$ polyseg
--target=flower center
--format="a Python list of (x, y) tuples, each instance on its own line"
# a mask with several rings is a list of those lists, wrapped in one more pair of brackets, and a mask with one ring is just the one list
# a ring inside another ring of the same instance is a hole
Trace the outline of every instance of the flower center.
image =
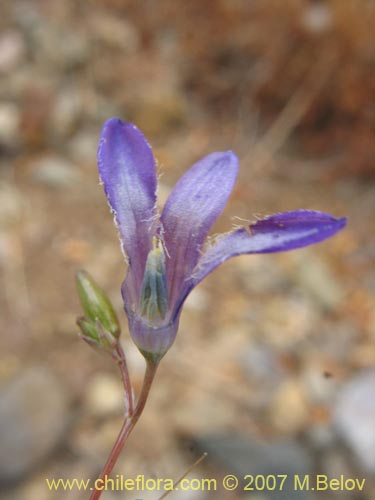
[(165, 318), (168, 307), (168, 295), (166, 275), (165, 256), (163, 248), (158, 239), (154, 236), (153, 241), (153, 247), (148, 254), (145, 269), (141, 290), (139, 304), (140, 314), (152, 324)]

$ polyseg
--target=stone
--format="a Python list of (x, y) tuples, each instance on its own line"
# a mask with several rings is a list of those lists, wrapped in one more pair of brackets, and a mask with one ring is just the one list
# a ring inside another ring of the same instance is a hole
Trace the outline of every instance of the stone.
[(375, 370), (364, 370), (345, 383), (341, 389), (334, 407), (333, 414), (333, 423), (334, 427), (342, 438), (350, 448), (363, 468), (373, 473), (375, 472), (374, 434), (375, 424)]
[(60, 26), (44, 23), (37, 24), (33, 31), (33, 40), (34, 50), (38, 56), (40, 64), (48, 64), (56, 71), (65, 71), (74, 69), (85, 63), (90, 55), (90, 47), (89, 42), (85, 37), (83, 33), (77, 30), (68, 30)]
[(78, 126), (78, 121), (81, 115), (81, 108), (79, 95), (75, 89), (68, 87), (59, 92), (54, 101), (50, 121), (52, 135), (58, 138), (65, 138), (72, 135)]
[(333, 26), (333, 15), (332, 10), (330, 6), (324, 3), (311, 3), (304, 9), (301, 20), (302, 24), (306, 31), (314, 35), (320, 35), (330, 30)]
[(124, 392), (119, 372), (118, 379), (112, 375), (100, 373), (91, 378), (85, 393), (84, 404), (87, 411), (97, 417), (104, 417), (116, 414), (121, 414), (124, 408)]
[(95, 39), (113, 49), (121, 49), (123, 53), (133, 53), (139, 49), (140, 43), (140, 36), (135, 26), (127, 20), (123, 18), (117, 18), (113, 16), (105, 15), (101, 11), (100, 15), (92, 15), (89, 21), (92, 30), (95, 35)]
[(303, 385), (297, 379), (291, 379), (283, 382), (279, 387), (270, 406), (270, 418), (275, 428), (281, 431), (293, 434), (304, 429), (308, 421), (309, 415), (309, 405)]
[(312, 297), (322, 308), (331, 311), (338, 307), (343, 299), (343, 292), (341, 287), (326, 264), (311, 251), (307, 257), (306, 252), (294, 255), (295, 261), (297, 265), (297, 271), (296, 278), (298, 282)]
[(21, 62), (25, 55), (26, 49), (25, 44), (23, 38), (20, 33), (14, 30), (9, 30), (3, 32), (0, 37), (0, 73), (8, 73), (15, 69)]
[(306, 450), (296, 441), (287, 439), (267, 442), (239, 435), (215, 434), (198, 438), (196, 444), (200, 451), (209, 453), (204, 464), (215, 463), (229, 473), (241, 478), (249, 474), (254, 475), (271, 475), (288, 474), (283, 490), (266, 491), (268, 500), (304, 500), (311, 499), (310, 493), (306, 491), (296, 491), (293, 486), (293, 478), (295, 474), (303, 476), (312, 472), (312, 459)]
[(10, 148), (14, 147), (19, 143), (19, 139), (20, 112), (17, 105), (13, 103), (7, 102), (0, 102), (0, 148), (5, 146), (6, 148)]
[(69, 399), (67, 393), (57, 377), (47, 367), (33, 367), (20, 373), (4, 387), (0, 388), (0, 433), (1, 437), (0, 456), (0, 483), (9, 483), (22, 477), (37, 466), (51, 454), (61, 440), (70, 422)]
[(201, 288), (195, 288), (191, 293), (186, 300), (184, 307), (185, 308), (198, 311), (203, 311), (207, 309), (209, 298), (207, 292)]
[(34, 161), (31, 167), (33, 171), (32, 174), (34, 180), (51, 188), (65, 188), (74, 185), (81, 177), (80, 173), (77, 167), (65, 159), (55, 156), (45, 156), (36, 161)]
[(258, 318), (259, 328), (265, 341), (277, 349), (283, 349), (292, 347), (297, 345), (309, 335), (312, 327), (317, 321), (317, 311), (312, 302), (305, 295), (287, 294), (284, 296), (278, 295), (272, 296), (259, 304), (262, 309), (262, 317)]
[(1, 202), (0, 221), (0, 227), (4, 228), (9, 225), (13, 224), (20, 219), (25, 208), (27, 204), (26, 204), (21, 192), (15, 187), (13, 183), (9, 183), (4, 181), (0, 185), (0, 198)]
[(278, 383), (282, 381), (282, 376), (284, 375), (282, 367), (275, 351), (270, 348), (269, 346), (258, 343), (241, 352), (239, 356), (240, 361), (246, 372), (250, 380), (255, 380), (268, 386), (268, 390), (272, 387), (277, 387)]
[(187, 114), (187, 104), (182, 93), (177, 90), (172, 89), (164, 90), (157, 87), (153, 88), (151, 84), (149, 89), (146, 89), (145, 93), (134, 108), (133, 112), (134, 116), (134, 120), (142, 131), (147, 135), (161, 135), (174, 130), (179, 127), (185, 122)]
[[(248, 256), (241, 256), (234, 260), (232, 265), (237, 279), (246, 292), (259, 295), (262, 294), (273, 294), (276, 292), (283, 292), (288, 285), (287, 276), (282, 271), (275, 260), (271, 261), (267, 260), (261, 255), (252, 255), (250, 259)], [(239, 220), (239, 225), (244, 224), (244, 221)]]
[(73, 136), (68, 146), (70, 155), (75, 162), (80, 164), (83, 163), (94, 163), (96, 159), (97, 141), (98, 143), (97, 131), (82, 130)]

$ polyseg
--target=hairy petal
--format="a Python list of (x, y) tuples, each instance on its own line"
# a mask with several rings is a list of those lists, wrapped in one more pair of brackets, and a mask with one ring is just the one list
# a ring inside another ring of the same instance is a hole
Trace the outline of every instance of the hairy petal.
[(186, 286), (179, 308), (190, 290), (222, 263), (235, 256), (245, 254), (255, 254), (287, 251), (307, 246), (324, 240), (334, 235), (346, 225), (346, 218), (336, 218), (322, 212), (303, 210), (294, 211), (275, 214), (250, 225), (251, 234), (244, 228), (235, 231), (222, 236), (202, 255), (190, 279), (186, 282)]
[(202, 246), (209, 230), (223, 210), (232, 191), (238, 170), (238, 159), (231, 151), (223, 153), (217, 152), (205, 157), (193, 165), (180, 179), (172, 191), (163, 210), (161, 218), (164, 229), (164, 241), (167, 253), (170, 257), (166, 259), (170, 304), (172, 308), (178, 300), (185, 283), (186, 277), (190, 275), (199, 258)]
[(110, 206), (118, 228), (123, 249), (129, 260), (129, 269), (125, 287), (129, 293), (127, 298), (132, 303), (136, 302), (141, 285), (146, 259), (151, 246), (152, 237), (155, 231), (156, 219), (156, 190), (157, 184), (155, 162), (151, 148), (142, 133), (132, 124), (124, 122), (117, 118), (112, 118), (106, 122), (102, 129), (98, 152), (98, 160), (99, 174)]

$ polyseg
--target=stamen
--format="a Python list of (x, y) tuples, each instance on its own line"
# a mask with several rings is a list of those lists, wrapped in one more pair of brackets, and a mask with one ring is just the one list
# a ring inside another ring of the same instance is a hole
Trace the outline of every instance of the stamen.
[(140, 314), (147, 319), (151, 323), (165, 318), (168, 307), (168, 296), (166, 276), (165, 256), (163, 247), (158, 238), (153, 236), (153, 247), (150, 251), (147, 258), (141, 291), (139, 304)]

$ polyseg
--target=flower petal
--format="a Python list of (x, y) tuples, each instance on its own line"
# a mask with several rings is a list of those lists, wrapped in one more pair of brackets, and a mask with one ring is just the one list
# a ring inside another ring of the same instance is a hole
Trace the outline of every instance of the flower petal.
[(243, 254), (268, 253), (285, 251), (299, 248), (322, 241), (334, 235), (346, 225), (346, 218), (336, 218), (322, 212), (303, 210), (274, 214), (249, 226), (252, 235), (244, 228), (235, 231), (222, 236), (202, 255), (185, 290), (184, 299), (192, 288), (222, 263), (232, 257)]
[(136, 315), (130, 314), (128, 317), (129, 330), (134, 343), (147, 359), (150, 355), (155, 360), (160, 360), (172, 345), (176, 336), (179, 324), (179, 317), (174, 318), (171, 322), (159, 327), (152, 327), (140, 317)]
[(155, 162), (151, 148), (141, 132), (132, 124), (124, 122), (117, 118), (112, 118), (106, 122), (102, 129), (98, 152), (98, 163), (100, 179), (104, 185), (105, 192), (119, 230), (121, 242), (129, 261), (128, 288), (131, 292), (133, 303), (137, 299), (142, 281), (146, 259), (149, 251), (156, 224), (155, 218), (156, 188), (157, 187)]
[(200, 250), (209, 230), (223, 210), (234, 185), (238, 169), (238, 159), (231, 151), (223, 153), (217, 152), (205, 157), (193, 165), (180, 179), (172, 191), (163, 210), (161, 218), (164, 229), (164, 241), (168, 255), (166, 263), (167, 267), (167, 280), (169, 287), (169, 298), (171, 308), (177, 300), (186, 277), (190, 275), (196, 264), (200, 255)]

